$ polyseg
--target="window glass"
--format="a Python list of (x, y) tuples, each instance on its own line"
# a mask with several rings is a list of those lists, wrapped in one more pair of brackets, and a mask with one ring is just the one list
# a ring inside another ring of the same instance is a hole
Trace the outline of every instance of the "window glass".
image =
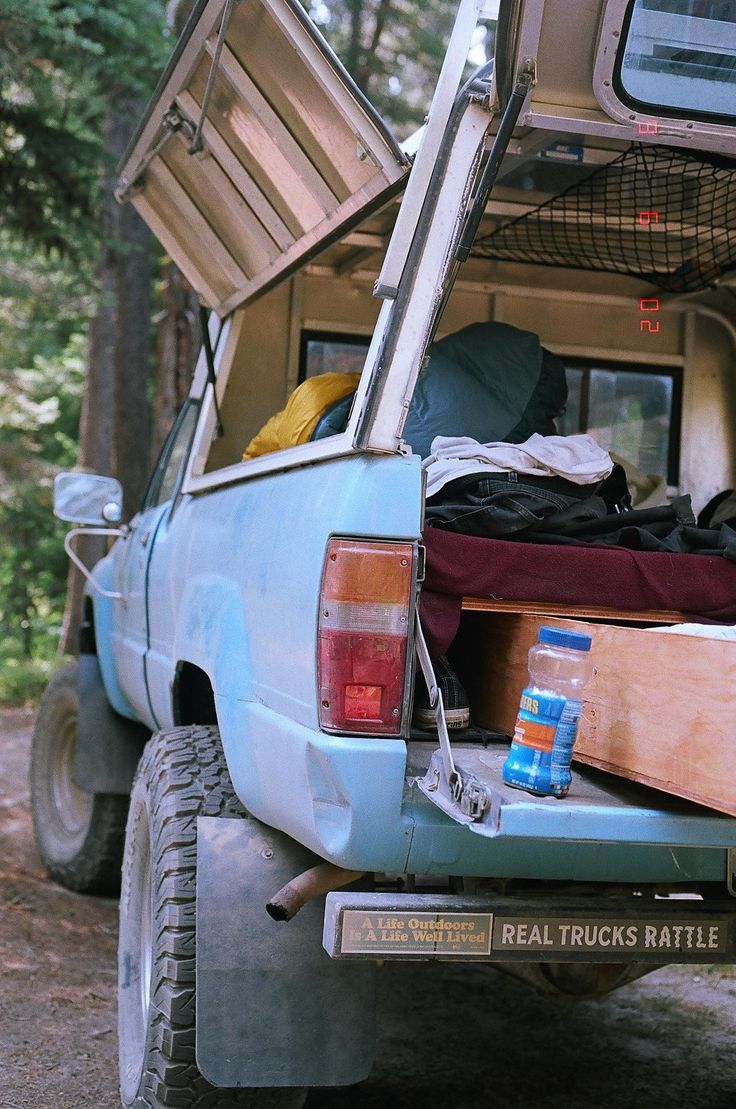
[(732, 0), (635, 0), (624, 46), (619, 75), (623, 91), (631, 99), (648, 106), (669, 108), (689, 114), (736, 116), (736, 3)]
[(564, 414), (555, 420), (559, 434), (564, 435), (576, 434), (582, 431), (587, 431), (587, 421), (582, 415), (581, 410), (584, 370), (566, 366), (566, 377), (568, 389), (568, 396)]
[(568, 385), (568, 400), (565, 413), (557, 423), (560, 434), (589, 433), (603, 449), (616, 453), (645, 473), (661, 476), (670, 484), (677, 484), (677, 452), (679, 400), (679, 381), (672, 371), (645, 372), (613, 367), (581, 367), (568, 366), (566, 370)]
[(162, 504), (172, 497), (187, 456), (198, 417), (198, 405), (190, 403), (184, 407), (171, 430), (162, 450), (152, 476), (144, 501), (143, 510)]
[(362, 371), (369, 342), (367, 337), (344, 335), (330, 335), (305, 333), (302, 338), (302, 351), (300, 371), (300, 380), (329, 372), (350, 373), (358, 373)]

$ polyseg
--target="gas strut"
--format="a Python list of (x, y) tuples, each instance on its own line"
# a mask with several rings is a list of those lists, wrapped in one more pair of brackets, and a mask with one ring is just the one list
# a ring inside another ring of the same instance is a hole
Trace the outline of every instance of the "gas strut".
[(504, 111), (489, 156), (478, 185), (471, 209), (467, 214), (455, 255), (457, 262), (465, 262), (468, 257), (491, 191), (496, 180), (500, 166), (507, 149), (513, 130), (516, 125), (524, 102), (534, 79), (532, 70), (524, 70), (518, 75), (515, 86)]

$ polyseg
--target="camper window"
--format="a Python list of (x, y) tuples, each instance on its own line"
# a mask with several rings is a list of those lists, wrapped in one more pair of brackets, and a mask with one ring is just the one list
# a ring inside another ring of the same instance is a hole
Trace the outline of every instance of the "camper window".
[(635, 107), (665, 108), (677, 114), (732, 117), (736, 112), (736, 13), (732, 0), (636, 0), (631, 9), (628, 27), (623, 40), (618, 72), (619, 93), (621, 99)]
[(679, 435), (681, 392), (681, 373), (676, 369), (657, 367), (655, 372), (643, 366), (623, 366), (619, 364), (563, 359), (566, 364), (568, 398), (565, 413), (557, 421), (560, 434), (589, 433), (603, 449), (614, 452), (636, 465), (643, 473), (661, 476), (670, 485), (677, 485), (679, 478)]
[(329, 333), (313, 331), (303, 331), (301, 338), (299, 381), (328, 372), (349, 373), (358, 373), (362, 371), (369, 343), (370, 336), (363, 337), (345, 333)]

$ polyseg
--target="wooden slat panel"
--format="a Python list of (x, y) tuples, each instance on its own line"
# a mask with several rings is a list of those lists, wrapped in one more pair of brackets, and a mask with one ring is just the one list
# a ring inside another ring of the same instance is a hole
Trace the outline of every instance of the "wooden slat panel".
[(261, 0), (268, 8), (274, 21), (288, 40), (296, 42), (298, 52), (319, 86), (323, 87), (334, 104), (334, 112), (342, 116), (353, 134), (360, 135), (363, 148), (375, 166), (379, 167), (387, 183), (394, 182), (409, 168), (409, 162), (376, 111), (364, 106), (357, 86), (353, 86), (350, 76), (345, 77), (328, 59), (329, 48), (323, 50), (312, 35), (306, 35), (292, 7), (279, 0)]
[(134, 173), (140, 162), (156, 141), (163, 116), (174, 99), (177, 89), (187, 82), (189, 75), (197, 65), (205, 42), (210, 35), (217, 32), (226, 0), (218, 0), (218, 3), (209, 3), (201, 15), (178, 59), (176, 67), (155, 104), (146, 115), (145, 123), (136, 140), (135, 145), (130, 151), (123, 170), (123, 176), (128, 178)]
[(263, 229), (250, 208), (234, 188), (226, 174), (211, 154), (206, 177), (200, 171), (199, 159), (189, 154), (186, 147), (187, 139), (177, 134), (176, 141), (169, 143), (162, 153), (162, 160), (172, 171), (199, 209), (207, 212), (207, 220), (220, 240), (228, 243), (228, 250), (248, 278), (264, 268), (280, 255), (280, 250)]
[[(225, 46), (221, 53), (220, 68), (224, 74), (282, 152), (295, 174), (303, 181), (325, 211), (333, 210), (339, 203), (353, 191), (344, 187), (336, 193), (330, 187), (289, 130), (261, 93), (232, 52)], [(208, 52), (213, 48), (208, 42)]]
[(217, 305), (223, 298), (222, 285), (215, 289), (209, 282), (207, 274), (194, 267), (190, 252), (191, 244), (186, 234), (179, 236), (172, 235), (168, 221), (164, 221), (156, 208), (149, 201), (147, 193), (139, 192), (133, 195), (130, 201), (143, 220), (160, 242), (165, 243), (167, 252), (190, 283), (211, 308)]
[[(210, 122), (206, 120), (204, 124), (203, 133), (204, 142), (228, 175), (235, 187), (241, 194), (268, 235), (282, 251), (288, 249), (294, 241), (294, 237), (276, 212), (267, 198), (250, 176), (231, 149)], [(182, 90), (176, 99), (186, 116), (193, 120), (198, 120), (200, 112), (200, 105), (188, 91)]]
[[(158, 157), (150, 165), (147, 172), (144, 194), (167, 228), (167, 233), (163, 240), (168, 245), (170, 237), (190, 253), (194, 265), (211, 288), (219, 291), (218, 300), (222, 300), (230, 292), (245, 284), (246, 276), (216, 235), (212, 227), (192, 201), (169, 168)], [(202, 289), (202, 281), (196, 281), (195, 288)]]
[(304, 235), (268, 269), (263, 271), (238, 293), (220, 304), (217, 309), (219, 315), (224, 316), (256, 294), (259, 289), (273, 281), (279, 272), (296, 265), (301, 258), (313, 251), (336, 229), (341, 227), (373, 200), (377, 192), (383, 192), (382, 183), (375, 177), (367, 187), (350, 197), (337, 211), (326, 216), (322, 223)]
[[(268, 89), (268, 96), (274, 110), (294, 134), (333, 191), (339, 195), (349, 194), (362, 186), (377, 170), (375, 166), (358, 158), (356, 146), (356, 131), (338, 110), (332, 98), (320, 87), (301, 56), (267, 12), (256, 5), (243, 4), (236, 10), (228, 30), (227, 41), (235, 57), (242, 63), (247, 58), (247, 69), (258, 87)], [(274, 70), (280, 70), (283, 79), (274, 82)]]
[[(207, 116), (263, 192), (270, 197), (273, 206), (296, 237), (316, 226), (324, 217), (325, 211), (301, 179), (297, 176), (272, 136), (267, 132), (262, 123), (236, 93), (231, 84), (222, 75), (217, 74)], [(209, 59), (205, 57), (193, 77), (189, 89), (197, 100), (201, 103), (209, 68)]]

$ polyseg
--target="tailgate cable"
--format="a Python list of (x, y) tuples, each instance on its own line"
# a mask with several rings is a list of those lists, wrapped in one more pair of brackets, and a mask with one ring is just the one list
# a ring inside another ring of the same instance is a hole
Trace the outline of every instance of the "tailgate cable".
[(416, 628), (415, 649), (422, 673), (428, 689), (430, 707), (434, 709), (437, 726), (439, 745), (445, 777), (452, 798), (464, 814), (474, 820), (478, 820), (489, 806), (490, 802), (487, 792), (477, 781), (465, 782), (456, 766), (453, 758), (445, 714), (442, 694), (437, 682), (418, 613), (416, 613)]

